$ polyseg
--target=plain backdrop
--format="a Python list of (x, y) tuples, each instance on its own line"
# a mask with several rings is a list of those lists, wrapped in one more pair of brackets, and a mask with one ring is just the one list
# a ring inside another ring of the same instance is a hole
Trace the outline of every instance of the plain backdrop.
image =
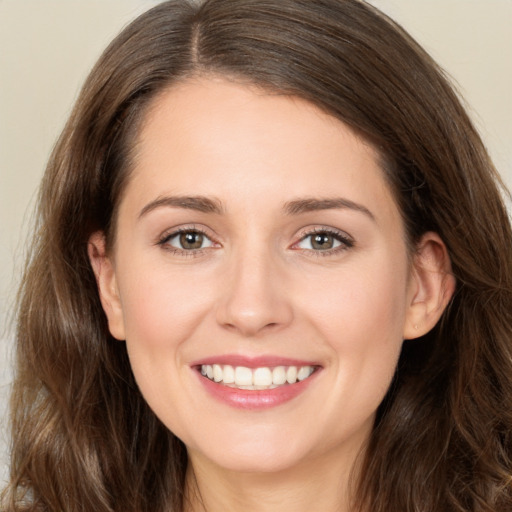
[[(0, 488), (7, 477), (7, 457), (6, 406), (11, 378), (12, 332), (9, 321), (25, 248), (30, 244), (30, 221), (37, 188), (49, 154), (88, 72), (103, 49), (119, 30), (138, 14), (156, 4), (157, 0), (0, 0)], [(511, 188), (512, 181), (512, 0), (371, 0), (374, 4), (399, 22), (424, 46), (452, 77), (487, 145), (496, 165)]]

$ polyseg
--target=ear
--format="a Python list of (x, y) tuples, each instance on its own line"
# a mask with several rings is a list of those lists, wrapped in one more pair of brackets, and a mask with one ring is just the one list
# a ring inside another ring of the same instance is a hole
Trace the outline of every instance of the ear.
[(413, 339), (422, 336), (430, 331), (437, 323), (452, 297), (455, 290), (456, 281), (452, 273), (450, 259), (445, 244), (435, 232), (427, 232), (421, 238), (413, 258), (409, 287), (408, 307), (404, 327), (403, 339)]
[(95, 232), (90, 237), (88, 243), (88, 254), (91, 265), (96, 278), (100, 300), (108, 321), (109, 329), (113, 337), (119, 340), (125, 340), (125, 335), (124, 320), (121, 302), (117, 285), (114, 265), (112, 259), (107, 255), (105, 237), (103, 232)]

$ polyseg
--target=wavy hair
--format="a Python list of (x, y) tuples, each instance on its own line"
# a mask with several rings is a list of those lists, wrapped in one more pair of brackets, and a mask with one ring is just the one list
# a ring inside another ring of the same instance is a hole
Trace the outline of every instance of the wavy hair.
[(136, 387), (124, 345), (110, 336), (87, 254), (88, 239), (95, 230), (103, 230), (111, 240), (115, 230), (116, 209), (129, 175), (134, 140), (150, 99), (172, 84), (198, 74), (222, 75), (257, 85), (269, 91), (301, 97), (352, 127), (375, 147), (405, 223), (411, 250), (424, 231), (435, 230), (447, 245), (457, 283), (456, 293), (438, 325), (421, 339), (405, 342), (392, 386), (378, 412), (354, 498), (354, 510), (377, 512), (510, 512), (512, 504), (512, 235), (503, 197), (504, 188), (473, 125), (440, 68), (401, 27), (361, 0), (173, 0), (160, 4), (135, 20), (110, 44), (90, 74), (51, 157), (40, 190), (37, 224), (18, 302), (17, 366), (11, 405), (12, 445), (11, 476), (3, 497), (3, 511), (144, 512), (182, 511), (186, 448), (152, 413)]

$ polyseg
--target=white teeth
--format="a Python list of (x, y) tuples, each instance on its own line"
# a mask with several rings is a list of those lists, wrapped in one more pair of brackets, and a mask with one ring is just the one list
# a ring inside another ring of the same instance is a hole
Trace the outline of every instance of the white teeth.
[(244, 385), (253, 385), (253, 377), (251, 369), (244, 367), (235, 367), (235, 383), (237, 386)]
[(254, 369), (253, 380), (253, 384), (256, 386), (269, 386), (273, 384), (272, 377), (272, 371), (266, 367), (261, 368)]
[(310, 376), (313, 370), (313, 368), (311, 367), (301, 367), (298, 372), (297, 377), (298, 380), (300, 381), (304, 380)]
[(214, 365), (202, 365), (200, 369), (201, 374), (214, 382), (242, 389), (249, 389), (253, 390), (264, 389), (269, 389), (288, 384), (292, 384), (307, 379), (316, 369), (312, 366), (304, 366), (300, 367), (292, 366), (280, 366), (272, 368), (268, 367), (261, 367), (253, 369), (241, 366), (235, 367), (228, 365), (212, 364)]
[(274, 368), (272, 372), (272, 378), (273, 384), (277, 385), (281, 385), (285, 384), (286, 380), (286, 370), (283, 366), (279, 366), (279, 367)]
[(231, 384), (235, 382), (235, 372), (233, 367), (229, 365), (225, 365), (223, 371), (223, 379), (224, 384)]
[(214, 364), (213, 367), (213, 378), (215, 382), (219, 382), (223, 380), (223, 371), (221, 366), (216, 364)]
[(295, 383), (297, 379), (297, 368), (293, 366), (289, 366), (286, 372), (286, 379), (289, 384)]

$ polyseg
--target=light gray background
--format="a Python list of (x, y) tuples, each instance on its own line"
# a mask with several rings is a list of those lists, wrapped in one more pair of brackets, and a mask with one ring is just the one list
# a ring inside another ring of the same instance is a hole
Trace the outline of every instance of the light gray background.
[[(6, 406), (11, 376), (12, 331), (8, 321), (23, 259), (24, 247), (30, 243), (30, 221), (36, 189), (52, 146), (62, 127), (87, 73), (103, 49), (119, 30), (139, 13), (156, 4), (158, 0), (0, 0), (0, 488), (7, 475), (7, 435), (5, 427)], [(512, 98), (512, 0), (371, 0), (374, 4), (392, 16), (416, 37), (453, 78), (464, 97), (500, 172), (511, 187), (512, 183)]]

